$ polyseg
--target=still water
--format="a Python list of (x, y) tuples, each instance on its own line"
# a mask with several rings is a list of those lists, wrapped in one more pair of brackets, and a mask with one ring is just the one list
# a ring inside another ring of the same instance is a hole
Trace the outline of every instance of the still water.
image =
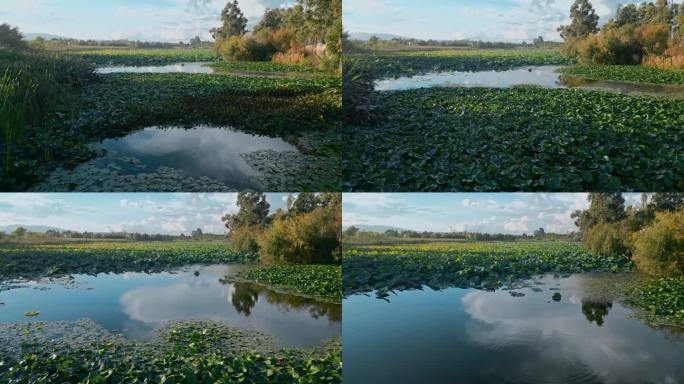
[[(319, 345), (325, 340), (339, 337), (341, 326), (341, 306), (277, 292), (249, 283), (228, 282), (225, 276), (234, 274), (241, 266), (215, 265), (211, 266), (192, 266), (170, 272), (149, 274), (139, 273), (84, 275), (75, 275), (74, 284), (35, 281), (25, 284), (20, 288), (0, 291), (0, 323), (39, 321), (72, 321), (89, 318), (110, 331), (135, 340), (148, 340), (154, 337), (156, 331), (171, 321), (209, 320), (223, 322), (235, 328), (258, 331), (274, 336), (280, 345), (291, 347), (307, 347)], [(41, 314), (36, 317), (25, 317), (25, 312), (37, 310)]]
[(684, 86), (668, 85), (640, 84), (614, 81), (596, 81), (563, 75), (559, 72), (560, 66), (528, 66), (516, 69), (501, 71), (453, 72), (436, 72), (410, 77), (404, 77), (376, 81), (375, 89), (379, 91), (405, 90), (432, 87), (480, 87), (507, 88), (520, 85), (534, 85), (549, 88), (577, 88), (591, 90), (601, 90), (633, 95), (663, 96), (677, 98), (684, 98)]
[(556, 279), (549, 276), (512, 291), (500, 290), (494, 292), (466, 289), (407, 291), (390, 296), (389, 303), (371, 296), (355, 295), (344, 300), (343, 358), (345, 383), (450, 383), (616, 383), (656, 383), (671, 384), (684, 382), (684, 337), (673, 330), (657, 330), (630, 316), (631, 310), (595, 292), (589, 293), (587, 287), (595, 284), (594, 277), (575, 275), (565, 279)]
[(214, 69), (208, 66), (209, 63), (203, 62), (185, 62), (162, 66), (115, 66), (99, 68), (95, 71), (100, 74), (117, 73), (184, 73), (207, 74), (214, 74)]
[(166, 128), (149, 127), (121, 138), (104, 140), (99, 146), (107, 151), (107, 155), (93, 162), (97, 166), (106, 166), (113, 163), (118, 167), (121, 174), (133, 174), (154, 172), (163, 166), (182, 170), (187, 176), (194, 177), (206, 176), (218, 180), (238, 189), (258, 189), (262, 188), (254, 179), (259, 173), (248, 165), (241, 155), (252, 152), (266, 150), (281, 152), (298, 151), (295, 147), (281, 139), (249, 134), (232, 129), (206, 126), (200, 126), (190, 129), (174, 127)]

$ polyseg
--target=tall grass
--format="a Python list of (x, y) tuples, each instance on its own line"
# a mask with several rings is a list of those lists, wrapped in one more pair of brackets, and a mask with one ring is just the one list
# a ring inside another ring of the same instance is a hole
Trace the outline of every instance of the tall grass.
[(664, 54), (665, 55), (649, 55), (643, 59), (643, 65), (665, 70), (684, 70), (684, 39), (679, 40), (674, 40), (670, 42), (668, 48)]
[(72, 88), (93, 80), (95, 76), (94, 67), (79, 60), (64, 58), (60, 56), (34, 52), (23, 53), (9, 52), (0, 52), (0, 133), (3, 139), (0, 145), (2, 155), (4, 173), (9, 174), (13, 159), (19, 149), (24, 142), (31, 128), (42, 122), (46, 117), (55, 112), (61, 97)]

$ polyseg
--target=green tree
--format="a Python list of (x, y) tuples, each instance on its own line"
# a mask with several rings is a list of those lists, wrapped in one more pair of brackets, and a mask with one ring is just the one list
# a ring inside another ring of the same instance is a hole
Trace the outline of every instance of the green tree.
[(354, 226), (349, 226), (344, 232), (345, 236), (352, 237), (359, 233), (360, 229)]
[(540, 229), (535, 230), (533, 234), (534, 237), (538, 239), (542, 239), (544, 238), (546, 234), (544, 228), (538, 228)]
[(285, 26), (285, 19), (286, 11), (282, 9), (278, 8), (271, 9), (267, 8), (262, 18), (259, 22), (254, 28), (253, 32), (257, 32), (266, 29), (277, 29), (281, 28)]
[(222, 26), (218, 28), (212, 28), (210, 31), (215, 40), (223, 40), (232, 36), (240, 36), (245, 34), (248, 20), (244, 15), (239, 7), (238, 1), (236, 0), (227, 3), (221, 14)]
[(668, 211), (671, 212), (678, 210), (684, 205), (684, 193), (678, 192), (680, 193), (654, 193), (648, 206), (656, 212)]
[(21, 238), (25, 236), (28, 232), (28, 231), (26, 228), (22, 227), (18, 227), (12, 232), (12, 236), (17, 238)]
[(23, 41), (23, 37), (17, 27), (13, 28), (8, 24), (4, 23), (0, 25), (0, 48), (15, 49), (21, 49), (26, 47), (26, 43)]
[(623, 220), (626, 216), (624, 203), (626, 203), (621, 193), (590, 193), (588, 197), (590, 204), (589, 209), (584, 211), (577, 211), (573, 213), (571, 217), (575, 219), (575, 225), (584, 233), (593, 226), (604, 223), (614, 223)]
[(588, 0), (575, 0), (570, 10), (571, 23), (570, 25), (562, 26), (558, 28), (562, 38), (566, 40), (573, 39), (582, 39), (590, 34), (598, 32), (598, 23), (599, 17), (596, 13), (594, 8)]
[(368, 43), (369, 46), (374, 47), (378, 45), (380, 41), (380, 40), (377, 36), (373, 36), (369, 38)]
[(238, 212), (235, 214), (228, 214), (221, 218), (227, 229), (232, 232), (242, 227), (261, 226), (265, 225), (269, 223), (269, 213), (270, 205), (267, 201), (265, 193), (245, 192), (239, 192), (237, 199)]
[(202, 238), (203, 234), (201, 228), (197, 228), (197, 229), (191, 232), (191, 237), (195, 240), (199, 240)]
[(632, 3), (624, 6), (620, 5), (617, 10), (614, 22), (618, 26), (622, 26), (628, 24), (632, 24), (637, 25), (641, 23), (639, 11), (636, 5)]
[(288, 197), (288, 212), (292, 214), (297, 214), (308, 213), (314, 210), (322, 204), (318, 195), (314, 193), (309, 193), (303, 192), (298, 194), (296, 198), (294, 198), (291, 196)]
[(544, 45), (544, 41), (543, 36), (539, 36), (533, 40), (533, 44), (536, 46), (542, 46)]

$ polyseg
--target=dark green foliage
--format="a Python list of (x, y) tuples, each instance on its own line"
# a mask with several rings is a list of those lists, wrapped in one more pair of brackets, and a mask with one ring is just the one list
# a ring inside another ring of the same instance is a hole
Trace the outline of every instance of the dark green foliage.
[(9, 25), (5, 23), (0, 24), (0, 49), (4, 48), (9, 49), (22, 49), (26, 48), (26, 43), (22, 40), (23, 38), (22, 34), (19, 31), (17, 27), (13, 28)]
[(270, 206), (264, 193), (248, 192), (240, 192), (237, 196), (238, 213), (225, 215), (222, 219), (225, 223), (225, 227), (231, 231), (241, 227), (254, 226), (260, 226), (268, 224), (269, 220), (269, 212)]
[(558, 30), (562, 38), (566, 40), (574, 38), (583, 38), (598, 31), (598, 23), (599, 17), (595, 12), (595, 10), (589, 0), (575, 0), (570, 9), (571, 24), (566, 26), (559, 27)]
[[(672, 278), (659, 278), (648, 282), (642, 287), (636, 290), (628, 300), (630, 304), (637, 305), (658, 318), (665, 318), (669, 322), (680, 326), (684, 326), (684, 277), (676, 277)], [(659, 320), (660, 324), (664, 321)]]
[(385, 115), (382, 122), (372, 127), (349, 125), (342, 131), (343, 151), (342, 155), (343, 189), (353, 191), (616, 191), (667, 191), (684, 189), (684, 142), (681, 128), (684, 124), (684, 101), (647, 97), (633, 97), (603, 92), (587, 92), (576, 90), (517, 87), (512, 89), (458, 88), (437, 88), (375, 93)]
[(588, 199), (590, 206), (588, 210), (584, 211), (577, 211), (572, 214), (572, 218), (576, 219), (575, 224), (581, 231), (585, 232), (597, 224), (607, 224), (619, 222), (625, 218), (626, 214), (624, 205), (625, 201), (621, 193), (590, 193)]
[(656, 212), (668, 211), (672, 212), (678, 210), (684, 206), (684, 193), (680, 192), (672, 192), (668, 193), (654, 193), (648, 206)]
[(278, 266), (271, 266), (252, 269), (240, 276), (247, 280), (279, 289), (283, 289), (294, 293), (323, 299), (335, 302), (340, 302), (342, 295), (342, 273), (341, 266), (337, 265), (297, 265), (291, 266), (282, 265)]
[[(0, 50), (0, 138), (0, 187), (13, 182), (7, 175), (13, 176), (23, 169), (35, 167), (37, 160), (23, 158), (21, 152), (25, 145), (32, 145), (30, 139), (36, 128), (40, 124), (57, 109), (59, 101), (70, 91), (95, 79), (94, 67), (79, 60), (66, 58), (61, 56), (36, 53), (15, 53)], [(43, 150), (36, 154), (43, 161), (50, 161), (51, 151)]]
[(206, 383), (297, 384), (341, 383), (342, 365), (340, 344), (309, 351), (292, 350), (286, 349), (277, 352), (261, 353), (255, 351), (238, 353), (217, 350), (216, 345), (240, 337), (239, 332), (225, 330), (219, 326), (189, 326), (182, 324), (171, 328), (168, 342), (173, 346), (160, 352), (152, 345), (135, 346), (108, 342), (96, 343), (76, 348), (70, 347), (58, 347), (49, 343), (42, 345), (32, 344), (25, 346), (25, 355), (20, 359), (0, 357), (0, 381), (8, 384), (31, 383), (38, 384), (61, 383), (106, 383), (119, 384), (152, 383)]
[(590, 65), (588, 66), (575, 66), (563, 68), (562, 72), (567, 75), (576, 76), (593, 80), (609, 80), (641, 83), (664, 84), (675, 84), (684, 85), (684, 71), (678, 70), (665, 70), (651, 67), (628, 65)]
[(235, 0), (231, 2), (229, 1), (221, 12), (221, 16), (222, 26), (218, 28), (214, 28), (210, 31), (215, 40), (224, 39), (234, 36), (239, 36), (245, 34), (248, 20), (244, 15), (239, 7), (238, 1)]
[(381, 119), (381, 113), (371, 97), (374, 87), (374, 80), (369, 70), (364, 65), (358, 64), (353, 60), (348, 60), (343, 63), (343, 104), (345, 120), (350, 123), (365, 123), (376, 122)]

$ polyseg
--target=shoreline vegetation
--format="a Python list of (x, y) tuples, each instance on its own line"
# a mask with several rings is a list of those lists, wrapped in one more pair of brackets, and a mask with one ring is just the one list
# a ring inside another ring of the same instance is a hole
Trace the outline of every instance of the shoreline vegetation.
[[(0, 46), (0, 129), (3, 139), (1, 144), (0, 189), (8, 191), (44, 190), (55, 191), (99, 191), (98, 186), (103, 184), (100, 170), (114, 171), (100, 167), (94, 170), (76, 168), (98, 156), (91, 145), (106, 139), (122, 137), (138, 129), (156, 126), (181, 126), (189, 128), (205, 124), (231, 127), (251, 134), (282, 138), (296, 147), (298, 152), (283, 159), (258, 153), (244, 161), (258, 173), (263, 189), (307, 191), (336, 190), (339, 185), (339, 137), (336, 132), (341, 110), (341, 96), (339, 39), (341, 35), (341, 1), (329, 4), (307, 3), (306, 13), (299, 2), (289, 9), (267, 9), (262, 21), (250, 32), (237, 2), (228, 2), (221, 17), (221, 26), (213, 29), (215, 43), (195, 39), (188, 43), (171, 44), (61, 39), (24, 42), (19, 31), (4, 24)], [(145, 173), (140, 181), (129, 174), (108, 174), (107, 178), (117, 183), (106, 190), (167, 192), (177, 190), (163, 181), (185, 177), (190, 183), (175, 182), (188, 190), (190, 184), (198, 184), (198, 191), (210, 190), (235, 191), (236, 187), (216, 180), (206, 181), (199, 176), (162, 172), (161, 168), (157, 173)], [(110, 66), (160, 66), (185, 62), (203, 62), (215, 69), (215, 74), (98, 74), (95, 69)], [(238, 46), (225, 45), (229, 40)]]
[[(684, 67), (680, 64), (682, 55), (684, 6), (659, 1), (621, 7), (614, 18), (598, 29), (598, 17), (588, 0), (576, 0), (570, 11), (571, 25), (561, 27), (563, 42), (549, 42), (540, 37), (530, 44), (460, 41), (427, 41), (397, 38), (386, 40), (371, 37), (368, 41), (345, 39), (344, 103), (345, 125), (343, 130), (342, 175), (344, 191), (509, 192), (652, 191), (661, 192), (681, 190), (684, 186), (684, 164), (680, 155), (684, 102), (675, 95), (684, 83)], [(579, 88), (559, 89), (535, 86), (491, 87), (462, 87), (451, 83), (425, 88), (396, 91), (375, 91), (375, 82), (384, 79), (462, 72), (502, 71), (544, 65), (562, 66), (559, 75), (571, 76)], [(614, 83), (612, 88), (604, 83), (592, 89), (591, 82), (602, 80)], [(646, 153), (643, 148), (659, 148)]]
[[(51, 230), (45, 233), (33, 233), (20, 226), (10, 234), (0, 233), (0, 291), (20, 288), (24, 280), (73, 281), (73, 274), (141, 272), (149, 274), (195, 265), (231, 264), (248, 266), (245, 270), (237, 270), (235, 276), (225, 276), (226, 282), (251, 282), (255, 284), (252, 293), (267, 289), (270, 295), (295, 295), (294, 302), (315, 300), (340, 307), (342, 294), (341, 267), (339, 263), (341, 220), (341, 194), (331, 193), (290, 195), (285, 208), (271, 212), (266, 194), (249, 192), (237, 194), (237, 211), (221, 218), (231, 235), (227, 236), (204, 234), (199, 228), (187, 236), (154, 235), (135, 233), (117, 233), (101, 234)], [(211, 321), (181, 321), (168, 324), (150, 341), (136, 342), (108, 332), (92, 321), (80, 320), (76, 322), (41, 322), (10, 324), (0, 340), (6, 339), (11, 352), (0, 349), (0, 381), (11, 383), (63, 381), (129, 383), (157, 382), (178, 383), (192, 382), (301, 383), (340, 383), (342, 379), (341, 339), (337, 338), (312, 348), (288, 348), (280, 346), (273, 337)], [(80, 328), (85, 328), (74, 344), (53, 335)]]
[(625, 201), (620, 194), (590, 193), (590, 208), (572, 214), (580, 231), (565, 235), (546, 233), (543, 228), (530, 235), (517, 236), (473, 233), (442, 233), (389, 230), (383, 234), (359, 231), (355, 226), (344, 230), (343, 275), (344, 297), (373, 292), (378, 299), (387, 299), (393, 291), (414, 290), (426, 287), (436, 290), (451, 288), (471, 288), (485, 290), (514, 289), (526, 281), (548, 273), (560, 278), (582, 273), (603, 274), (628, 274), (627, 282), (596, 287), (597, 292), (616, 290), (619, 300), (647, 315), (639, 317), (651, 324), (684, 328), (684, 270), (682, 226), (684, 215), (684, 199), (682, 193), (669, 193), (643, 194), (641, 208), (625, 207)]

